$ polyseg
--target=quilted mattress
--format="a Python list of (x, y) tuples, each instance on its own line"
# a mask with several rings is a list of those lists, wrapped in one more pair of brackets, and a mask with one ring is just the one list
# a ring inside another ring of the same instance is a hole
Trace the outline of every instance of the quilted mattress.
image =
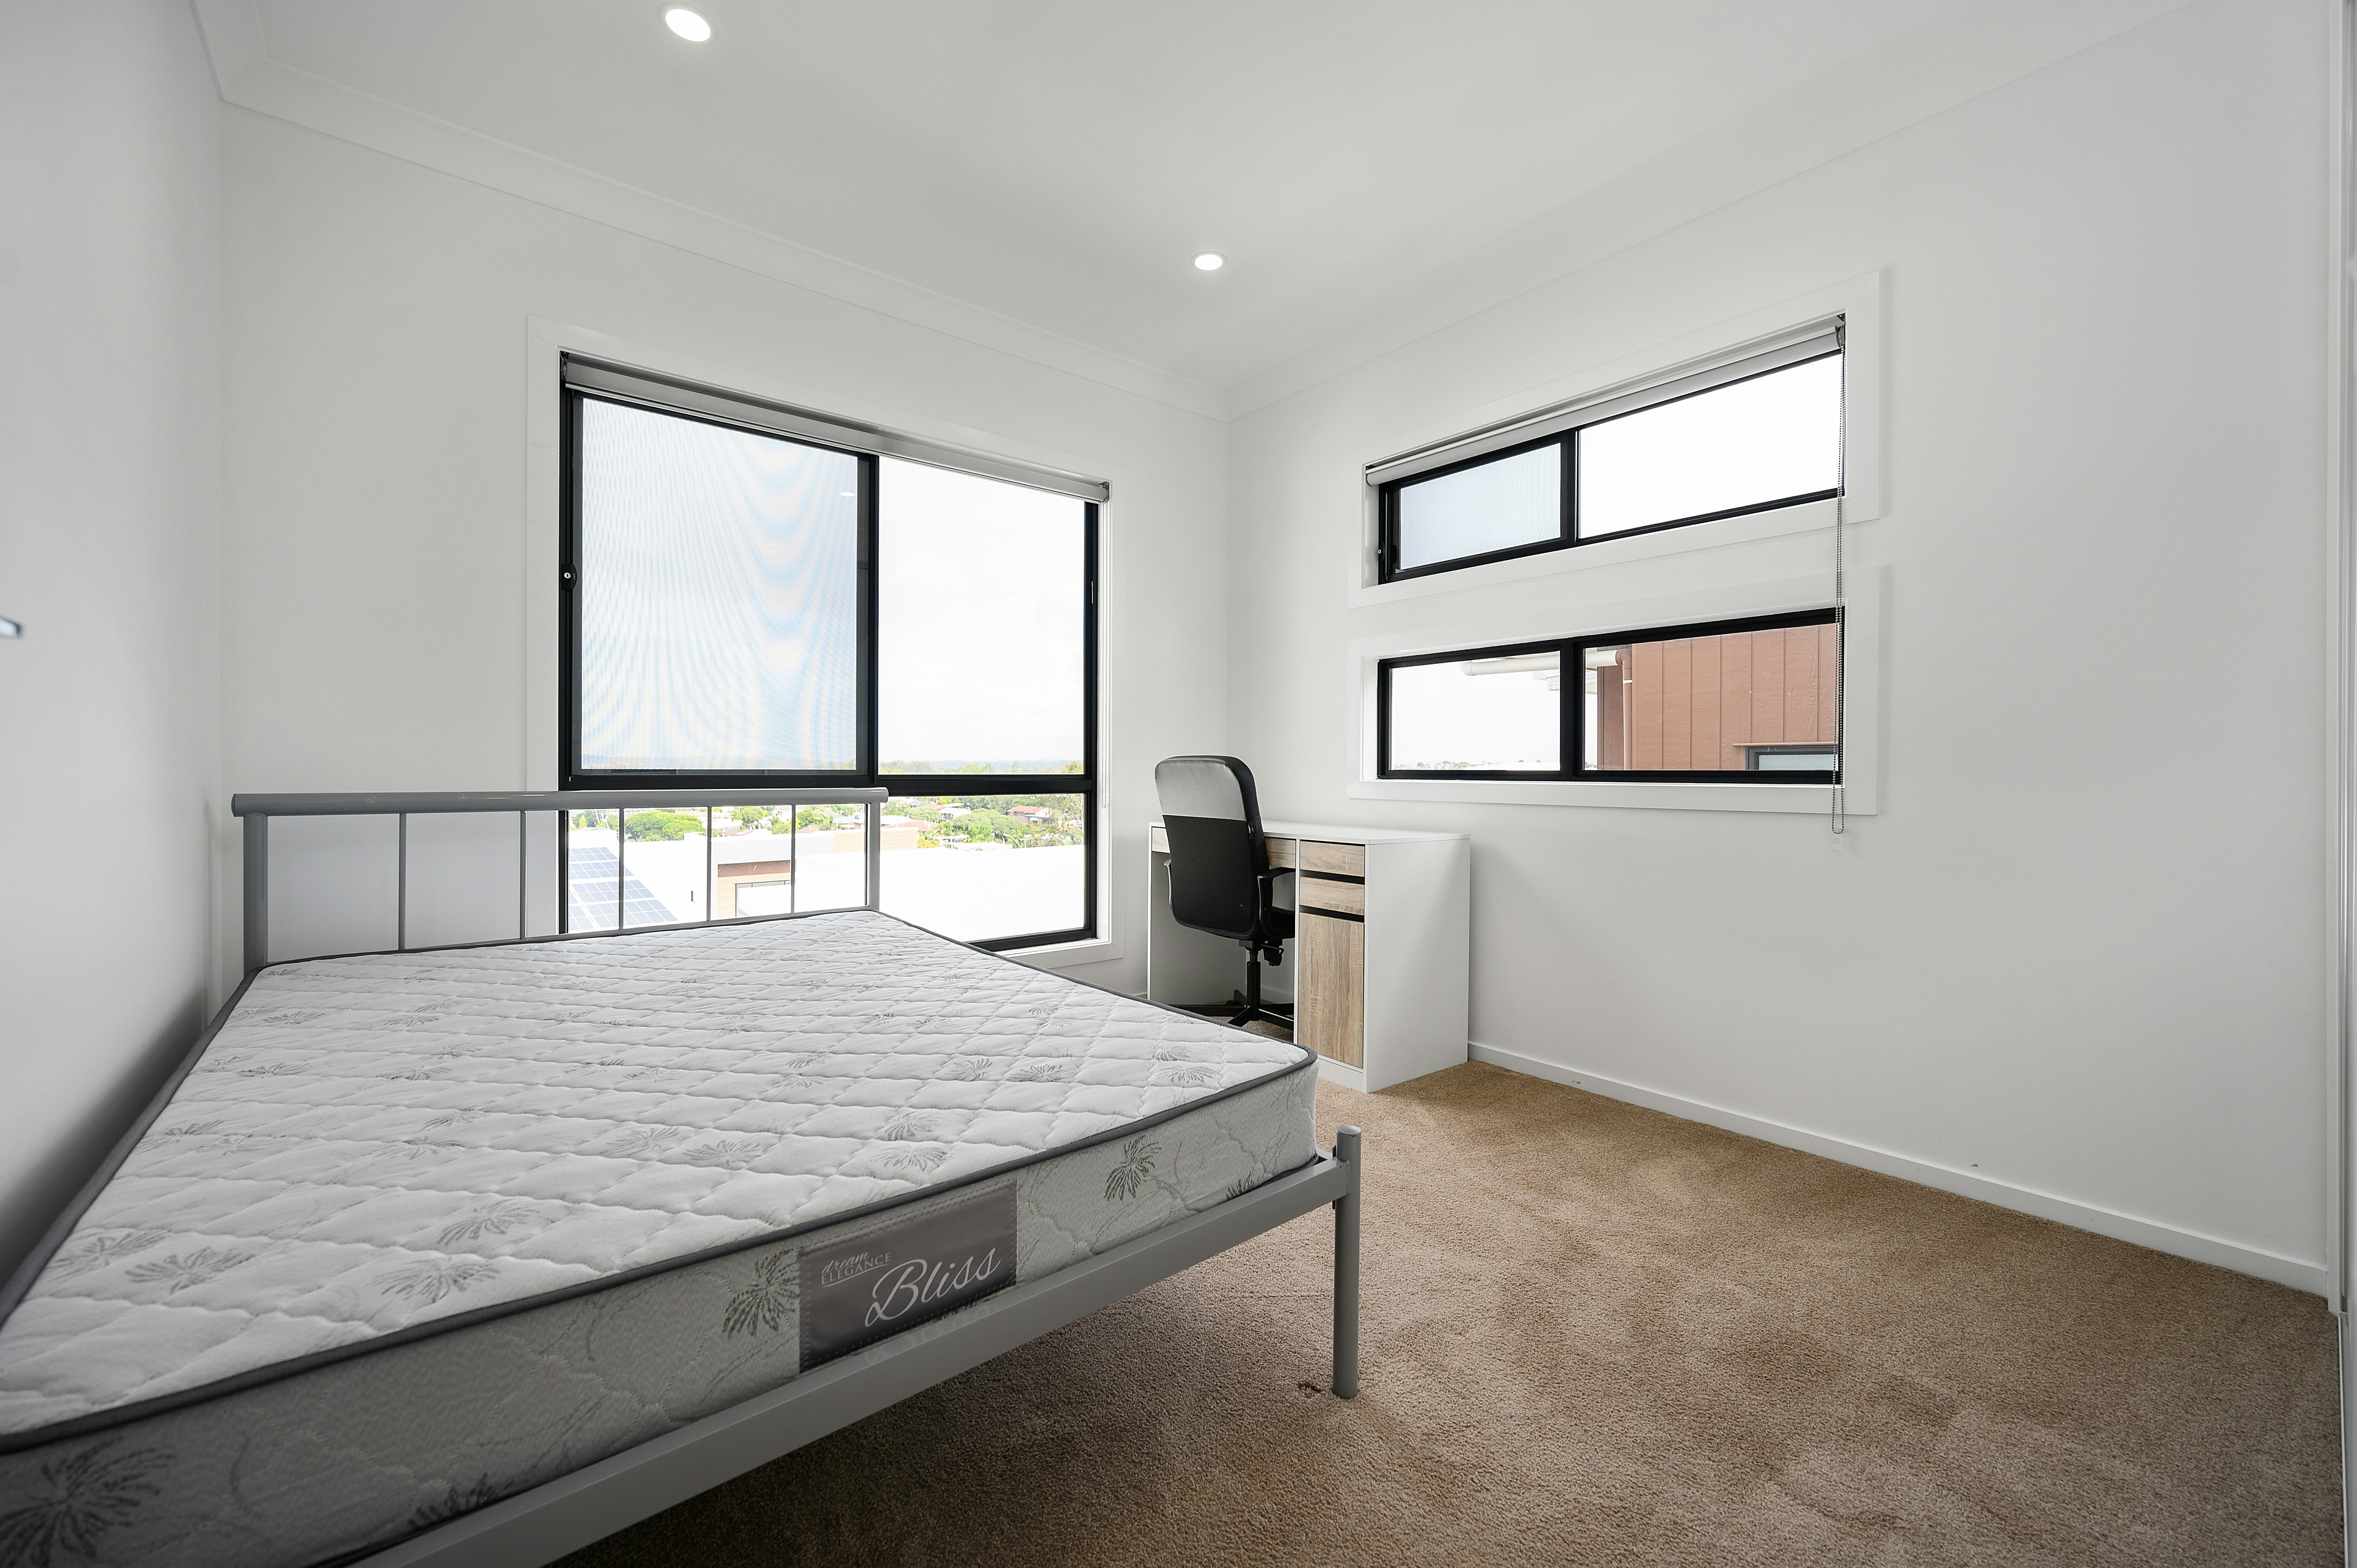
[(694, 929), (284, 964), (254, 975), (70, 1230), (0, 1298), (0, 1564), (309, 1565), (359, 1555), (776, 1387), (825, 1359), (1013, 1283), (1037, 1278), (1300, 1166), (1313, 1157), (1314, 1056), (1302, 1049), (1042, 972), (866, 910)]

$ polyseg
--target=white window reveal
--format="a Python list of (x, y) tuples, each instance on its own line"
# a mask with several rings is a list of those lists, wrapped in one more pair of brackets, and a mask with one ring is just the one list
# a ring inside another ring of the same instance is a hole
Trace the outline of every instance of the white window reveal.
[(1830, 499), (1843, 486), (1844, 328), (1838, 321), (1647, 386), (1534, 412), (1369, 465), (1366, 478), (1378, 495), (1378, 580), (1390, 583), (1655, 531), (1692, 526)]
[(1377, 670), (1377, 775), (1382, 779), (1422, 779), (1832, 784), (1841, 779), (1839, 627), (1832, 609), (1815, 610), (1382, 660)]

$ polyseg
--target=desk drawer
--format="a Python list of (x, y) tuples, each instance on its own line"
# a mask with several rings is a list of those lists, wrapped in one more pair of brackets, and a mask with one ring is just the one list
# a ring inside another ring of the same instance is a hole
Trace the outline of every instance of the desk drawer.
[(1300, 864), (1302, 870), (1325, 872), (1362, 878), (1365, 874), (1365, 852), (1362, 845), (1302, 841)]
[(1363, 883), (1335, 880), (1305, 874), (1299, 879), (1296, 891), (1297, 904), (1302, 908), (1364, 918), (1366, 887)]
[(1365, 958), (1365, 927), (1361, 921), (1328, 918), (1305, 910), (1299, 917), (1297, 938), (1298, 970), (1296, 1039), (1324, 1056), (1351, 1067), (1363, 1069)]

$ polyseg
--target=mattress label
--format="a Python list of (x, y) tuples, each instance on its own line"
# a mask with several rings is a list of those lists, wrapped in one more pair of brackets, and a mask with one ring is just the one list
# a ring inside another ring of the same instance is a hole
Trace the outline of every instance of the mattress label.
[(960, 1197), (902, 1219), (888, 1219), (845, 1240), (801, 1252), (801, 1367), (805, 1369), (932, 1318), (1014, 1283), (1017, 1229), (1014, 1179), (988, 1182)]

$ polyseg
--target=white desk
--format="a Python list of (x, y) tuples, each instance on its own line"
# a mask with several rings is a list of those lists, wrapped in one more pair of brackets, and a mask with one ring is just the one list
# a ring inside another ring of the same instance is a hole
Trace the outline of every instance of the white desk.
[[(1468, 835), (1267, 821), (1264, 824), (1270, 865), (1297, 868), (1278, 888), (1297, 911), (1297, 932), (1284, 965), (1263, 969), (1265, 999), (1295, 1003), (1295, 1038), (1320, 1053), (1320, 1072), (1351, 1088), (1373, 1091), (1468, 1059), (1470, 840)], [(1183, 1006), (1225, 1004), (1242, 984), (1244, 955), (1237, 942), (1180, 926), (1170, 915), (1167, 838), (1158, 823), (1149, 826), (1148, 997)]]

